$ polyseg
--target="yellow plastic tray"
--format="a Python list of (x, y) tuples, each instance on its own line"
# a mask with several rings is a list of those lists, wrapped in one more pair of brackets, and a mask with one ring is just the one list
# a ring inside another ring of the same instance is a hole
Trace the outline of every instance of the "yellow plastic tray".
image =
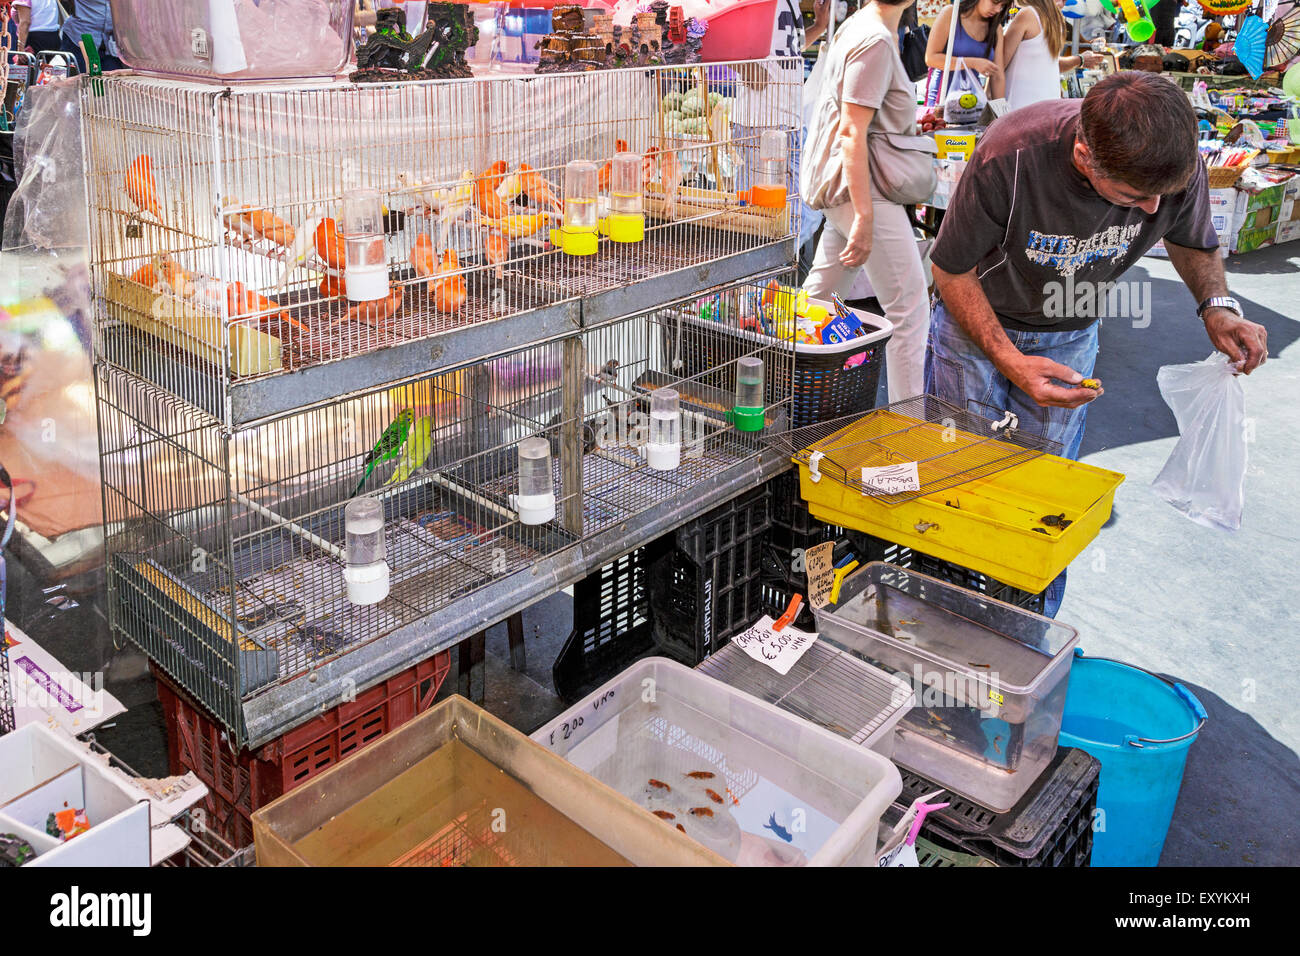
[[(1111, 513), (1116, 488), (1124, 481), (1125, 475), (1051, 455), (1043, 455), (987, 477), (892, 506), (823, 475), (821, 482), (811, 482), (807, 465), (800, 464), (800, 491), (813, 517), (831, 524), (858, 530), (989, 575), (994, 579), (1032, 593), (1041, 592), (1092, 541)], [(1041, 518), (1063, 514), (1070, 523), (1065, 529), (1044, 524)]]

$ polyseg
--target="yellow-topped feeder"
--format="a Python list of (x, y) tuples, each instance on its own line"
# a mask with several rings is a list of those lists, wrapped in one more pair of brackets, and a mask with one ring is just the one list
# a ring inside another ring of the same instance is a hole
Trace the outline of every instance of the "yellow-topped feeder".
[[(984, 419), (962, 412), (917, 417), (879, 408), (796, 451), (792, 459), (799, 465), (801, 493), (814, 519), (854, 529), (985, 574), (997, 580), (1032, 593), (1039, 593), (1087, 546), (1110, 515), (1122, 474), (1044, 453), (1042, 442), (1017, 443), (1022, 437), (987, 431)], [(933, 411), (938, 399), (915, 400)]]
[(566, 254), (576, 256), (594, 255), (598, 250), (598, 169), (594, 163), (577, 160), (568, 163), (565, 170), (565, 182), (562, 227), (551, 231), (551, 241)]

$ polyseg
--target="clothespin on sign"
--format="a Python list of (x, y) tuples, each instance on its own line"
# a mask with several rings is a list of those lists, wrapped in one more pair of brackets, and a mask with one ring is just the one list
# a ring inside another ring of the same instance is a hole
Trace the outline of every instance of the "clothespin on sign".
[(829, 600), (831, 604), (837, 604), (842, 584), (845, 578), (860, 565), (857, 560), (850, 557), (847, 562), (836, 567), (833, 573), (833, 582)]
[(798, 615), (803, 599), (801, 595), (794, 594), (785, 612), (772, 624), (772, 633), (778, 633), (793, 622)]

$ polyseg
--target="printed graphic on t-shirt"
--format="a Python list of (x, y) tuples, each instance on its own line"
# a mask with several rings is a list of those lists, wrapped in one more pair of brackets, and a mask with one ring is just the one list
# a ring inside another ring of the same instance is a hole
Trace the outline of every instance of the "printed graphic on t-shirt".
[(1127, 254), (1133, 240), (1141, 233), (1142, 223), (1111, 226), (1094, 234), (1086, 239), (1071, 235), (1044, 234), (1030, 229), (1026, 252), (1029, 262), (1055, 268), (1061, 277), (1072, 275), (1097, 260), (1119, 260)]
[(782, 57), (793, 57), (801, 54), (800, 30), (802, 18), (795, 11), (788, 2), (783, 2), (779, 10), (774, 34), (772, 55)]

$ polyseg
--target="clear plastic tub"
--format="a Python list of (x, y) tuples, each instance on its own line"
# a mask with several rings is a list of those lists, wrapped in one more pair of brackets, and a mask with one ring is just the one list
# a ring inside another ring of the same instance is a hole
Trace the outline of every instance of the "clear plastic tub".
[(258, 863), (265, 866), (468, 865), (721, 865), (725, 862), (462, 697), (453, 696), (253, 814), (253, 829)]
[(912, 708), (916, 699), (910, 682), (866, 664), (851, 654), (821, 640), (809, 647), (785, 676), (751, 657), (731, 642), (703, 661), (696, 670), (835, 733), (888, 758), (894, 754), (897, 724)]
[(289, 78), (333, 77), (345, 68), (352, 56), (353, 0), (111, 0), (115, 36), (122, 60), (135, 70), (220, 82)]
[(899, 764), (997, 813), (1010, 810), (1050, 763), (1055, 754), (1077, 632), (1068, 625), (915, 572), (873, 562), (844, 580), (837, 604), (814, 611), (820, 637), (876, 667), (910, 680), (917, 696), (917, 706), (901, 721), (894, 759)]
[(882, 756), (709, 677), (662, 658), (648, 658), (638, 662), (535, 733), (532, 738), (651, 811), (724, 858), (742, 865), (872, 865), (880, 817), (902, 790), (898, 770)]

